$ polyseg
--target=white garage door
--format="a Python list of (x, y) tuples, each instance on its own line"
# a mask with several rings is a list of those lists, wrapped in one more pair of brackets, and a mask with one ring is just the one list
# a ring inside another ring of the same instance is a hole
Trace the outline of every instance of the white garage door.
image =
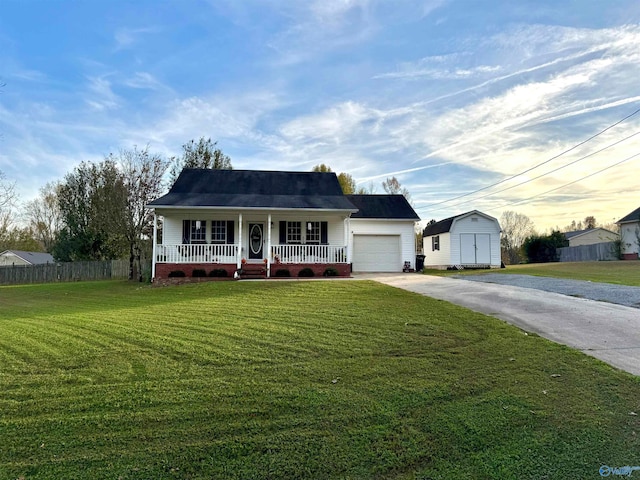
[(402, 266), (399, 235), (354, 235), (353, 246), (353, 254), (352, 259), (354, 272), (398, 272), (402, 271)]

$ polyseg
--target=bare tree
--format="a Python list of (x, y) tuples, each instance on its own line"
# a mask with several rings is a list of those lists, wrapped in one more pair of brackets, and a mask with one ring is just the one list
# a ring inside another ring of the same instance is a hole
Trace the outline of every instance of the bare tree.
[(58, 233), (62, 226), (62, 218), (59, 206), (58, 195), (59, 183), (48, 183), (41, 188), (39, 197), (29, 202), (25, 206), (25, 216), (35, 239), (41, 244), (45, 251), (51, 252), (56, 240)]
[(217, 146), (217, 142), (213, 142), (210, 138), (201, 137), (197, 143), (193, 140), (187, 143), (182, 145), (183, 151), (181, 157), (171, 159), (172, 165), (170, 173), (171, 183), (175, 182), (183, 168), (225, 169), (232, 170), (232, 166), (230, 157), (224, 154)]
[(596, 228), (597, 223), (595, 217), (590, 215), (591, 216), (587, 216), (584, 220), (584, 228), (587, 229), (591, 229)]
[(3, 172), (0, 170), (0, 239), (7, 238), (13, 224), (13, 209), (18, 198), (15, 189), (15, 182), (9, 182)]
[(382, 184), (383, 188), (387, 194), (402, 194), (406, 198), (409, 203), (412, 203), (411, 196), (407, 188), (403, 187), (400, 183), (395, 176), (386, 179)]
[(502, 231), (501, 245), (503, 250), (503, 260), (505, 264), (518, 264), (523, 258), (522, 251), (522, 247), (526, 238), (534, 234), (534, 224), (526, 215), (511, 211), (504, 211), (500, 219), (500, 224)]
[(118, 162), (122, 171), (123, 181), (127, 195), (123, 228), (122, 232), (129, 246), (129, 255), (130, 269), (129, 278), (133, 280), (142, 281), (142, 275), (141, 260), (144, 243), (151, 237), (153, 230), (153, 216), (151, 210), (147, 208), (147, 204), (160, 195), (163, 189), (162, 179), (169, 165), (168, 161), (162, 159), (159, 155), (150, 153), (148, 147), (139, 151), (135, 146), (133, 150), (121, 150), (117, 157), (110, 155), (111, 160)]

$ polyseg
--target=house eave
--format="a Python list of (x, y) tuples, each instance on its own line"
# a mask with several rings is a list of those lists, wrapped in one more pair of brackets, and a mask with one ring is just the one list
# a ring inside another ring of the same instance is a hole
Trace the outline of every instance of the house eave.
[(336, 209), (314, 208), (297, 208), (293, 207), (289, 208), (269, 207), (247, 207), (225, 206), (186, 206), (164, 205), (147, 205), (147, 208), (155, 210), (221, 210), (243, 212), (249, 211), (280, 212), (326, 212), (347, 213), (351, 214), (359, 211), (356, 209)]

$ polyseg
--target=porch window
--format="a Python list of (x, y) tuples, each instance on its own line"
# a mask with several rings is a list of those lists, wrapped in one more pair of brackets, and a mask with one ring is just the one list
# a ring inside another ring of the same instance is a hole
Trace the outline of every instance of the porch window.
[(320, 229), (321, 222), (317, 221), (310, 221), (306, 223), (306, 244), (320, 244), (321, 236), (321, 227)]
[(227, 243), (227, 221), (212, 220), (211, 225), (211, 244), (223, 244)]
[(302, 244), (302, 231), (301, 222), (286, 222), (286, 243), (291, 244)]
[(433, 236), (432, 239), (432, 251), (440, 250), (440, 243), (439, 236)]
[(206, 220), (183, 220), (183, 244), (201, 244), (206, 243)]

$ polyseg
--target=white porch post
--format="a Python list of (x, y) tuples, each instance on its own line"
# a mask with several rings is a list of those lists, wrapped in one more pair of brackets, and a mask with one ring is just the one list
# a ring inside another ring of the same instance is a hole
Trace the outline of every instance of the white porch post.
[(237, 261), (237, 269), (241, 269), (242, 249), (242, 233), (243, 227), (242, 223), (243, 219), (242, 213), (239, 213), (238, 228), (238, 238)]
[(346, 246), (347, 252), (346, 260), (349, 265), (351, 262), (351, 249), (349, 245), (349, 239), (351, 238), (350, 231), (350, 218), (349, 216), (345, 218), (344, 225), (344, 245)]
[(154, 210), (153, 223), (153, 232), (152, 255), (152, 269), (151, 276), (152, 282), (155, 280), (155, 276), (157, 255), (157, 216)]
[(266, 269), (266, 275), (268, 279), (270, 276), (271, 249), (271, 231), (272, 217), (270, 212), (268, 215), (267, 224), (266, 229), (267, 227), (267, 249), (266, 256), (267, 260)]

